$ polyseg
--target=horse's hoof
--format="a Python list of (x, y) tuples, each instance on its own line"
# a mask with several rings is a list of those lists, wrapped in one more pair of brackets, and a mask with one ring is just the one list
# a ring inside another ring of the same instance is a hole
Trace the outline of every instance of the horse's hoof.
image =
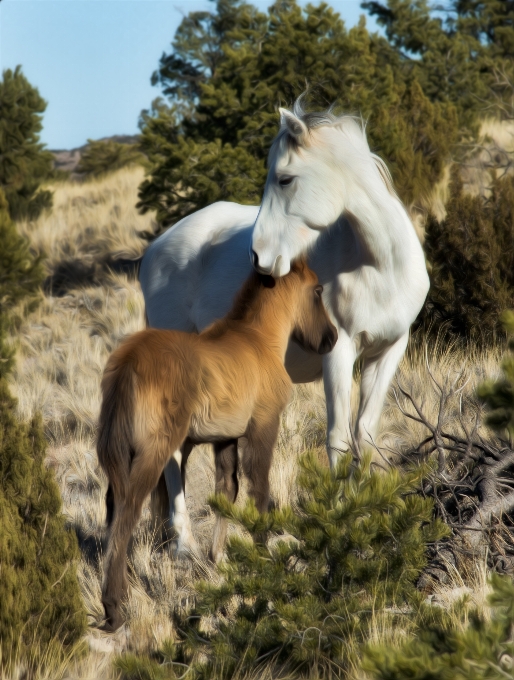
[(189, 559), (199, 557), (200, 551), (196, 541), (190, 542), (184, 542), (179, 540), (173, 543), (171, 551), (174, 559)]

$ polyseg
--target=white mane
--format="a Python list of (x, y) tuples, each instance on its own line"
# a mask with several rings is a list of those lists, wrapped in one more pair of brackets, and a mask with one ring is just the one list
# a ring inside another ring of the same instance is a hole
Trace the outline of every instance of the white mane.
[[(355, 150), (360, 152), (363, 156), (370, 157), (376, 166), (382, 180), (390, 193), (397, 198), (391, 174), (385, 162), (370, 150), (366, 134), (366, 123), (363, 119), (353, 115), (346, 114), (338, 116), (333, 113), (333, 105), (324, 111), (306, 111), (302, 105), (303, 95), (296, 99), (293, 108), (293, 114), (304, 123), (309, 131), (322, 127), (328, 126), (340, 130), (345, 136)], [(283, 152), (290, 153), (295, 150), (297, 146), (296, 141), (288, 132), (287, 126), (283, 125), (272, 143), (268, 158), (268, 167), (272, 167), (278, 155)]]

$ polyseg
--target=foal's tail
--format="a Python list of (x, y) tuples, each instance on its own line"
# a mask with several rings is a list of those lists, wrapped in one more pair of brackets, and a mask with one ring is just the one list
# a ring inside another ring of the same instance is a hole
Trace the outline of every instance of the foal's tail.
[(109, 480), (109, 489), (107, 497), (108, 515), (108, 524), (112, 519), (112, 509), (109, 502), (109, 492), (112, 503), (125, 500), (127, 495), (131, 462), (134, 456), (133, 435), (134, 407), (134, 386), (135, 377), (132, 367), (115, 353), (110, 358), (106, 367), (102, 383), (102, 389), (103, 397), (99, 421), (99, 430), (97, 442), (98, 459)]

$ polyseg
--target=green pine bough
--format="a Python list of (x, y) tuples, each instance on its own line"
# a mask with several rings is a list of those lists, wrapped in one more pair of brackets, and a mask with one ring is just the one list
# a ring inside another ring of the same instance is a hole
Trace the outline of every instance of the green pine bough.
[(514, 676), (514, 645), (512, 637), (514, 621), (514, 585), (510, 579), (496, 574), (491, 577), (492, 592), (488, 599), (492, 614), (490, 619), (464, 599), (448, 609), (424, 605), (424, 612), (420, 613), (420, 622), (425, 615), (424, 625), (420, 625), (417, 635), (396, 648), (381, 646), (369, 646), (364, 653), (363, 668), (374, 680), (505, 680)]
[(403, 472), (397, 469), (378, 470), (371, 465), (369, 455), (355, 468), (349, 455), (343, 456), (334, 472), (321, 465), (312, 452), (301, 458), (299, 479), (300, 499), (296, 508), (288, 507), (260, 515), (251, 501), (242, 509), (234, 507), (221, 495), (210, 500), (212, 507), (247, 532), (249, 536), (233, 536), (229, 541), (226, 561), (220, 567), (220, 583), (202, 582), (198, 583), (196, 606), (185, 615), (175, 614), (177, 639), (162, 652), (160, 659), (138, 661), (133, 657), (120, 658), (117, 663), (125, 678), (150, 677), (174, 677), (173, 673), (195, 678), (233, 678), (265, 666), (296, 677), (330, 674), (341, 678), (358, 660), (362, 644), (367, 640), (372, 622), (378, 616), (384, 616), (390, 626), (414, 616), (422, 598), (414, 585), (427, 561), (427, 545), (448, 536), (448, 530), (439, 519), (434, 519), (433, 503), (415, 493), (426, 470), (420, 467)]

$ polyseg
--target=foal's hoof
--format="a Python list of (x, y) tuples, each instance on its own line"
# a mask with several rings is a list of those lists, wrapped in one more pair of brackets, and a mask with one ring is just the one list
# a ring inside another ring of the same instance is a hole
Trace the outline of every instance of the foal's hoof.
[(124, 619), (120, 612), (118, 608), (112, 605), (104, 603), (105, 617), (104, 623), (100, 626), (100, 630), (105, 632), (112, 633), (116, 632), (124, 623)]

